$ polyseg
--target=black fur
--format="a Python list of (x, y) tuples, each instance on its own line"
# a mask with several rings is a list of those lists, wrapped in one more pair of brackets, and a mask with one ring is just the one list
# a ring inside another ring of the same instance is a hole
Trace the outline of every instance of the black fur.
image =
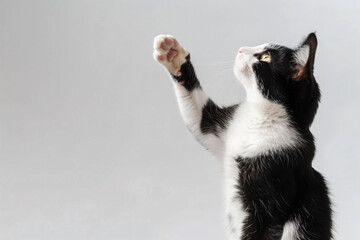
[(213, 135), (219, 136), (219, 133), (224, 131), (224, 129), (226, 129), (229, 122), (232, 118), (235, 111), (238, 106), (239, 105), (235, 105), (227, 107), (220, 107), (214, 103), (210, 98), (204, 107), (203, 106), (201, 123), (200, 128), (201, 126), (201, 132), (205, 134), (210, 133), (215, 134)]
[(200, 84), (195, 73), (195, 71), (192, 64), (191, 65), (190, 57), (190, 53), (187, 57), (186, 55), (186, 62), (182, 64), (180, 69), (181, 75), (179, 76), (172, 74), (171, 75), (175, 81), (176, 81), (183, 85), (188, 91), (192, 91), (193, 89), (201, 87), (200, 86)]
[(280, 152), (270, 153), (259, 157), (247, 159), (241, 158), (237, 158), (239, 170), (239, 197), (250, 214), (244, 223), (243, 240), (248, 239), (280, 239), (285, 222), (291, 220), (296, 220), (301, 227), (300, 230), (301, 239), (330, 239), (331, 235), (331, 215), (330, 202), (326, 185), (322, 176), (315, 170), (311, 166), (311, 160), (314, 154), (314, 144), (310, 142), (303, 147), (295, 150), (288, 149)]
[(276, 152), (270, 152), (257, 157), (247, 159), (239, 157), (236, 159), (239, 170), (238, 196), (244, 204), (244, 208), (249, 214), (244, 224), (242, 240), (269, 239), (281, 239), (284, 224), (291, 219), (299, 223), (299, 239), (310, 240), (329, 240), (332, 236), (331, 205), (326, 184), (323, 176), (311, 167), (315, 152), (314, 138), (309, 129), (316, 113), (320, 96), (319, 88), (313, 75), (313, 68), (317, 43), (316, 36), (312, 32), (303, 43), (310, 46), (310, 56), (306, 65), (301, 68), (295, 63), (294, 55), (296, 51), (282, 46), (271, 46), (266, 50), (271, 56), (271, 62), (259, 62), (253, 65), (253, 69), (256, 74), (259, 88), (265, 98), (285, 106), (294, 126), (305, 140), (303, 145), (296, 149), (283, 149)]

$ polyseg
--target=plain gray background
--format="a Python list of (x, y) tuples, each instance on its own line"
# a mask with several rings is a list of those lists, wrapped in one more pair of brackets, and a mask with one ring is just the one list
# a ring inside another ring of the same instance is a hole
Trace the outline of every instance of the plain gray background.
[(221, 164), (200, 146), (185, 128), (180, 116), (170, 80), (166, 72), (152, 59), (152, 41), (157, 34), (166, 33), (174, 35), (190, 52), (199, 78), (204, 88), (218, 103), (226, 105), (244, 99), (244, 91), (229, 69), (239, 47), (247, 45), (252, 46), (267, 42), (283, 44), (294, 48), (310, 31), (316, 31), (319, 43), (315, 67), (315, 74), (322, 91), (322, 102), (312, 129), (316, 137), (317, 151), (314, 166), (328, 178), (334, 204), (336, 239), (356, 239), (360, 219), (359, 111), (360, 39), (359, 1), (268, 1), (170, 1), (68, 0), (38, 1), (0, 0), (0, 240), (51, 239), (80, 240), (84, 239), (159, 240), (225, 239)]

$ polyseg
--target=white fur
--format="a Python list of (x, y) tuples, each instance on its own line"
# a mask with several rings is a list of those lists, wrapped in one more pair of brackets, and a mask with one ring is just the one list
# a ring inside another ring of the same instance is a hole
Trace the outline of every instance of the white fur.
[(296, 147), (300, 145), (299, 136), (298, 132), (293, 128), (291, 127), (289, 118), (283, 106), (279, 104), (271, 102), (263, 98), (262, 101), (256, 102), (246, 102), (241, 105), (229, 127), (226, 143), (226, 154), (232, 157), (237, 157), (239, 156), (247, 158), (254, 157), (267, 153), (289, 147)]
[(302, 66), (302, 67), (305, 66), (308, 60), (310, 51), (310, 47), (308, 45), (304, 45), (297, 50), (295, 54), (295, 60), (298, 64)]
[(257, 88), (254, 74), (252, 70), (252, 66), (254, 63), (259, 61), (255, 56), (254, 58), (254, 54), (259, 53), (264, 51), (264, 49), (270, 44), (264, 44), (254, 47), (242, 47), (238, 50), (242, 52), (242, 53), (237, 54), (235, 61), (234, 69), (234, 73), (235, 75), (242, 84), (246, 90), (249, 97), (249, 92)]
[(297, 240), (299, 236), (298, 231), (298, 225), (297, 223), (292, 221), (289, 221), (284, 224), (284, 226), (283, 233), (281, 239), (282, 240)]
[(214, 155), (220, 159), (223, 157), (224, 151), (224, 143), (222, 137), (218, 137), (212, 134), (202, 134), (200, 127), (202, 116), (202, 109), (208, 100), (209, 99), (202, 89), (197, 88), (190, 92), (185, 89), (181, 84), (174, 82), (174, 86), (181, 114), (185, 123), (188, 128), (194, 135), (197, 140), (207, 149)]

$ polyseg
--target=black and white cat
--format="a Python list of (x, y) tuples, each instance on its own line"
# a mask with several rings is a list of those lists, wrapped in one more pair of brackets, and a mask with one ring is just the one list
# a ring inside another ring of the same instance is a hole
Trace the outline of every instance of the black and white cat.
[(158, 35), (154, 41), (154, 58), (170, 71), (181, 113), (186, 125), (200, 143), (224, 163), (226, 198), (226, 212), (229, 223), (229, 239), (246, 240), (274, 239), (283, 240), (328, 240), (332, 238), (331, 206), (325, 181), (321, 174), (312, 168), (312, 162), (315, 152), (314, 138), (309, 129), (317, 110), (320, 97), (319, 87), (313, 75), (313, 71), (317, 40), (315, 34), (311, 33), (297, 49), (291, 49), (283, 46), (268, 44), (252, 47), (241, 47), (235, 59), (234, 72), (237, 78), (243, 85), (247, 93), (246, 102), (228, 107), (217, 106), (204, 92), (197, 78), (188, 52), (171, 35)]

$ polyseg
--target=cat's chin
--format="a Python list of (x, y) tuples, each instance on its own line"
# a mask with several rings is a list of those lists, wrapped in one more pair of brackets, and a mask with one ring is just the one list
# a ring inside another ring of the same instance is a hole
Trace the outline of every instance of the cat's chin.
[(237, 80), (243, 85), (246, 90), (250, 88), (254, 85), (254, 81), (256, 82), (254, 79), (254, 75), (244, 66), (245, 67), (240, 67), (240, 66), (235, 64), (233, 70), (233, 72)]
[(252, 74), (251, 67), (248, 65), (249, 59), (248, 59), (240, 54), (238, 54), (235, 60), (234, 68), (233, 68), (235, 76), (240, 80), (244, 78), (250, 78)]

